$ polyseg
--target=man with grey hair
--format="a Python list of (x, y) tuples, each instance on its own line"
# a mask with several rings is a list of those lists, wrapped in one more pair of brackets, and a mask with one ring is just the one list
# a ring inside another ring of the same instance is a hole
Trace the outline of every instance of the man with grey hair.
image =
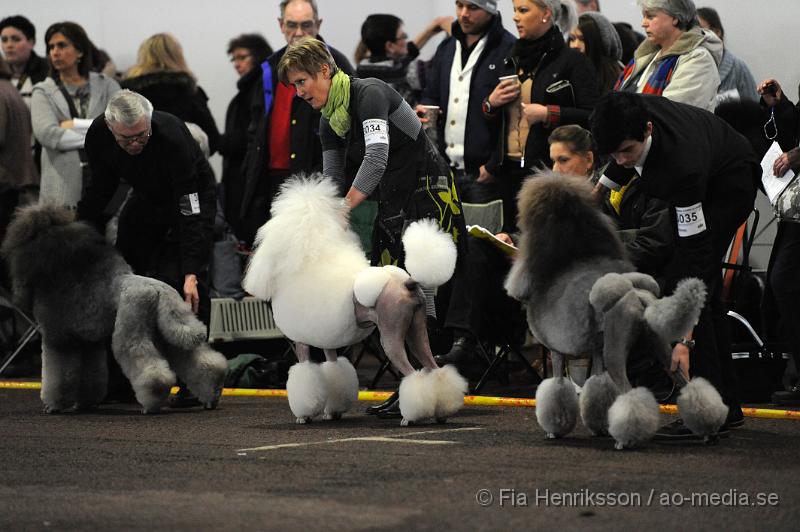
[[(318, 133), (320, 114), (296, 96), (294, 87), (278, 82), (277, 66), (286, 51), (284, 47), (274, 53), (261, 65), (254, 67), (260, 80), (260, 86), (254, 89), (255, 98), (251, 107), (251, 122), (249, 127), (247, 152), (243, 161), (244, 187), (238, 220), (227, 220), (238, 229), (237, 237), (248, 245), (252, 244), (257, 229), (267, 221), (272, 199), (281, 184), (289, 175), (320, 170), (322, 165), (322, 151)], [(323, 20), (319, 18), (317, 3), (313, 0), (281, 0), (279, 25), (288, 45), (308, 36), (324, 42), (319, 32)], [(339, 68), (349, 75), (355, 75), (355, 71), (343, 53), (328, 45), (328, 49)]]
[(78, 218), (93, 223), (101, 232), (110, 215), (106, 209), (121, 182), (130, 184), (132, 191), (119, 216), (116, 246), (137, 274), (162, 280), (177, 290), (207, 324), (210, 308), (207, 283), (208, 268), (213, 241), (213, 224), (216, 211), (215, 184), (213, 173), (205, 157), (183, 121), (168, 113), (153, 110), (153, 106), (143, 95), (127, 90), (121, 90), (109, 101), (104, 115), (95, 119), (87, 132), (85, 146), (91, 171), (91, 180), (78, 206)]

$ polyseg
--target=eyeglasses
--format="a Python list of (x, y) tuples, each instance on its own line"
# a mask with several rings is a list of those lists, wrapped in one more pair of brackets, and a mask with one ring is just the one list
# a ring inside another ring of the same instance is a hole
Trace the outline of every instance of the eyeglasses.
[(408, 38), (408, 34), (406, 33), (404, 33), (392, 39), (392, 42), (402, 41), (403, 40), (407, 40)]
[(243, 54), (241, 55), (235, 55), (230, 58), (230, 62), (232, 63), (237, 62), (242, 62), (246, 61), (252, 57), (252, 55), (250, 54)]
[(118, 143), (122, 146), (129, 146), (133, 144), (137, 144), (142, 145), (146, 144), (152, 134), (152, 125), (147, 130), (141, 133), (135, 135), (127, 136), (120, 135), (115, 132), (111, 130), (112, 134)]
[(316, 21), (312, 20), (307, 20), (302, 22), (290, 21), (284, 21), (284, 26), (289, 30), (296, 31), (299, 27), (304, 31), (309, 31), (313, 29), (316, 25)]

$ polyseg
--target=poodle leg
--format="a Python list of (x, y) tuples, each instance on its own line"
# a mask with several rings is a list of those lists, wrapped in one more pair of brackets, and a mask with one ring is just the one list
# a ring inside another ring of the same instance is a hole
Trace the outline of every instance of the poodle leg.
[(310, 361), (310, 346), (296, 341), (295, 346), (295, 350), (298, 362), (306, 362)]
[(324, 410), (323, 419), (331, 419), (336, 420), (341, 419), (343, 413), (347, 411), (358, 399), (359, 382), (355, 369), (346, 357), (338, 357), (335, 349), (324, 349), (326, 360), (322, 365), (322, 372), (326, 382), (327, 392), (327, 398)]
[(202, 343), (191, 351), (187, 351), (176, 347), (171, 347), (168, 352), (170, 364), (181, 381), (185, 383), (187, 387), (200, 401), (206, 409), (215, 409), (222, 394), (224, 382), (228, 367), (225, 357), (211, 348), (206, 343)]
[(608, 374), (604, 372), (600, 375), (593, 375), (585, 382), (579, 398), (579, 403), (581, 418), (584, 424), (593, 435), (603, 435), (608, 434), (608, 412), (619, 394), (619, 390)]
[(424, 308), (418, 308), (414, 312), (409, 330), (406, 337), (412, 355), (426, 368), (434, 370), (439, 367), (434, 358), (430, 346), (427, 331), (427, 318)]
[(130, 381), (138, 401), (142, 407), (142, 412), (146, 414), (156, 412), (162, 408), (167, 401), (172, 387), (176, 381), (176, 376), (153, 343), (146, 336), (138, 337), (125, 337), (118, 328), (114, 333), (112, 339), (112, 347), (114, 355), (124, 374)]
[(286, 387), (290, 409), (294, 415), (298, 424), (304, 424), (310, 422), (314, 416), (319, 415), (324, 409), (328, 395), (326, 380), (320, 365), (314, 363), (309, 360), (310, 352), (309, 346), (297, 342), (296, 348), (299, 362), (290, 367)]
[(536, 389), (536, 420), (545, 432), (548, 438), (556, 438), (564, 436), (573, 430), (577, 422), (578, 410), (578, 397), (575, 389), (571, 381), (563, 376), (564, 364), (563, 354), (552, 351), (551, 355), (553, 366), (553, 377), (545, 379)]
[(644, 308), (636, 293), (631, 291), (619, 299), (604, 315), (604, 331), (603, 360), (608, 373), (622, 393), (629, 391), (631, 386), (626, 373), (626, 364), (628, 354), (633, 345), (637, 335), (642, 330)]
[(81, 381), (81, 357), (79, 351), (59, 348), (49, 345), (45, 336), (42, 343), (42, 386), (40, 396), (43, 403), (43, 412), (48, 413), (57, 413), (73, 408), (78, 401), (79, 391)]
[(80, 394), (78, 405), (79, 409), (91, 408), (99, 404), (105, 397), (107, 392), (108, 380), (107, 353), (104, 341), (88, 345), (83, 354)]

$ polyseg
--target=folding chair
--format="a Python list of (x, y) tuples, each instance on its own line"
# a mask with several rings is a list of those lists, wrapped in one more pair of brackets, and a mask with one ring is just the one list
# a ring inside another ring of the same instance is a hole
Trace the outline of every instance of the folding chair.
[(15, 359), (28, 343), (32, 341), (36, 335), (41, 333), (39, 327), (35, 320), (25, 312), (12, 303), (11, 296), (4, 289), (0, 288), (0, 306), (7, 308), (16, 316), (20, 316), (28, 326), (17, 342), (15, 349), (0, 362), (0, 376), (8, 365)]
[(750, 252), (756, 235), (760, 217), (760, 212), (754, 208), (749, 218), (737, 230), (733, 238), (725, 260), (722, 264), (722, 285), (721, 296), (723, 303), (727, 309), (727, 315), (737, 323), (743, 327), (756, 346), (753, 350), (753, 343), (733, 345), (733, 358), (743, 358), (755, 354), (759, 356), (767, 356), (766, 345), (753, 326), (744, 316), (734, 310), (740, 298), (744, 283), (744, 275), (753, 271), (749, 261)]
[(462, 203), (462, 211), (467, 225), (478, 225), (494, 233), (498, 233), (502, 230), (504, 222), (503, 211), (503, 203), (502, 199), (498, 199), (485, 203)]

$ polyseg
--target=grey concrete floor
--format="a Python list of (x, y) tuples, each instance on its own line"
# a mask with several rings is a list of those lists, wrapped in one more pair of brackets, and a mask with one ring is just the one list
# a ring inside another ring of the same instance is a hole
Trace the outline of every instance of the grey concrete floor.
[(614, 451), (611, 439), (590, 437), (582, 427), (563, 440), (546, 441), (531, 408), (467, 407), (444, 425), (431, 424), (402, 428), (397, 421), (376, 419), (361, 413), (366, 403), (339, 422), (316, 422), (306, 426), (295, 425), (285, 398), (224, 397), (218, 410), (186, 409), (145, 416), (138, 413), (136, 405), (110, 405), (86, 414), (44, 415), (36, 391), (0, 390), (0, 458), (0, 530), (443, 530), (581, 529), (604, 530), (797, 530), (800, 519), (799, 451), (800, 421), (752, 419), (716, 446), (649, 444), (635, 451)]

